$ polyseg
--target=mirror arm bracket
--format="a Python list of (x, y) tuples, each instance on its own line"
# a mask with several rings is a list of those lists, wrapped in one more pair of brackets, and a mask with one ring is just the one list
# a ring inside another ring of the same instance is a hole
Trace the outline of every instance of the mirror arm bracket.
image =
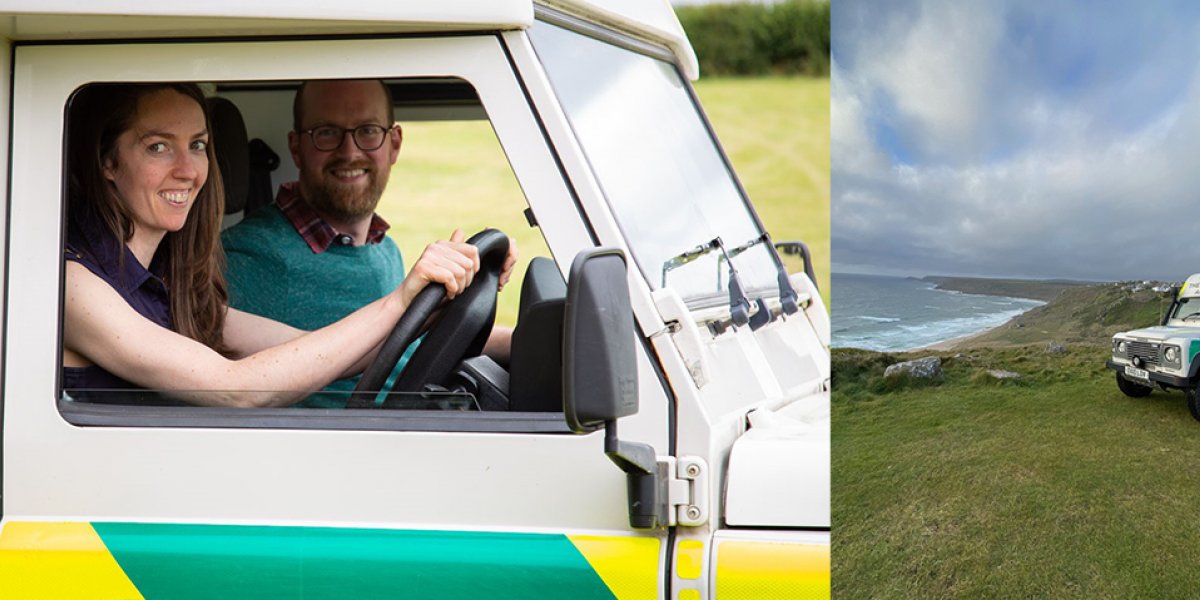
[(668, 524), (666, 517), (667, 492), (666, 488), (667, 478), (662, 476), (654, 447), (643, 443), (622, 441), (618, 439), (615, 420), (605, 421), (605, 438), (604, 442), (605, 454), (626, 474), (629, 517), (631, 527), (639, 529), (652, 529), (664, 527)]

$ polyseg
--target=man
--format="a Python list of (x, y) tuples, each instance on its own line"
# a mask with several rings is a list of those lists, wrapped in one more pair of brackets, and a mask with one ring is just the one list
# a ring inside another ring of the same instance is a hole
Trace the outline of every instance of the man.
[[(399, 249), (386, 234), (388, 224), (374, 213), (402, 144), (402, 129), (393, 122), (390, 90), (379, 80), (308, 81), (298, 90), (293, 103), (294, 130), (288, 134), (288, 149), (299, 172), (299, 181), (282, 184), (275, 203), (253, 212), (241, 223), (221, 234), (228, 261), (227, 273), (232, 307), (266, 316), (305, 330), (317, 329), (390, 292), (404, 279), (404, 265)], [(506, 362), (512, 329), (496, 327), (484, 351), (501, 362)], [(501, 286), (507, 281), (516, 259), (515, 247), (508, 255), (501, 277)], [(338, 406), (344, 403), (330, 398), (310, 398), (307, 406)], [(342, 380), (325, 389), (332, 391), (353, 390), (355, 380)], [(450, 242), (461, 242), (464, 234), (456, 229)], [(415, 344), (399, 362), (404, 365)]]

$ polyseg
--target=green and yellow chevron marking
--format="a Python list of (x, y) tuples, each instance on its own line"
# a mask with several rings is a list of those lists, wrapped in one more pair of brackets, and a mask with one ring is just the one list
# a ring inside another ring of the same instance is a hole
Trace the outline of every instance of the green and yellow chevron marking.
[(9, 522), (0, 531), (0, 598), (158, 598), (181, 599), (227, 597), (250, 598), (358, 598), (427, 597), (450, 598), (652, 598), (657, 597), (659, 542), (656, 538), (577, 536), (545, 534), (294, 527), (114, 523), (49, 523)]
[(584, 556), (595, 571), (603, 580), (615, 596), (621, 600), (654, 599), (658, 598), (659, 556), (660, 545), (658, 538), (591, 536), (568, 536), (576, 549)]
[(826, 599), (831, 596), (831, 575), (830, 546), (826, 544), (805, 544), (784, 542), (727, 540), (718, 543), (716, 565), (716, 597), (721, 600), (755, 599), (759, 598)]
[(125, 599), (143, 597), (111, 555), (92, 526), (87, 523), (9, 522), (0, 531), (0, 598)]

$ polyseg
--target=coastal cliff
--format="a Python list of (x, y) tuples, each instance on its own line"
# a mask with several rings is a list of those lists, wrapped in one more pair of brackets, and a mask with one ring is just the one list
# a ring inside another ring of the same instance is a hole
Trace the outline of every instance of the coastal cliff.
[(1065, 290), (1081, 287), (1099, 285), (1094, 282), (1086, 282), (1067, 280), (1028, 280), (937, 276), (926, 276), (921, 280), (934, 283), (938, 289), (974, 294), (1024, 298), (1046, 301), (1052, 300)]

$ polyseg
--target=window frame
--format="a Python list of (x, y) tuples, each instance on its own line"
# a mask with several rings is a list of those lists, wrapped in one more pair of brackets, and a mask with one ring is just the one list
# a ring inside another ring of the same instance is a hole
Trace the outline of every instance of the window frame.
[[(545, 413), (368, 409), (362, 410), (282, 409), (230, 409), (190, 406), (107, 405), (76, 402), (64, 397), (62, 386), (62, 341), (65, 261), (60, 258), (58, 266), (55, 378), (54, 405), (62, 420), (75, 426), (94, 427), (149, 427), (182, 428), (353, 430), (370, 431), (426, 431), (555, 434), (570, 434), (561, 412)], [(63, 156), (60, 167), (66, 166), (65, 128), (69, 99), (74, 91), (90, 83), (125, 81), (136, 82), (185, 80), (238, 86), (283, 84), (303, 79), (289, 72), (267, 77), (235, 72), (224, 78), (203, 77), (193, 68), (194, 77), (156, 76), (150, 73), (161, 69), (161, 62), (159, 68), (135, 69), (129, 77), (77, 76), (79, 84), (65, 94), (61, 115), (58, 148)], [(390, 80), (416, 78), (457, 78), (478, 89), (481, 85), (477, 78), (465, 72), (443, 72), (436, 69), (415, 72), (392, 66), (367, 66), (367, 73), (345, 74), (344, 78), (377, 77)], [(188, 41), (181, 44), (157, 41), (98, 41), (93, 43), (99, 48), (158, 43), (169, 47), (253, 43), (263, 40), (219, 40)], [(490, 101), (481, 92), (479, 100), (518, 179), (523, 180), (513, 155), (491, 113), (497, 98)], [(66, 216), (66, 190), (65, 169), (60, 169), (58, 214), (59, 248), (65, 238)], [(375, 37), (380, 41), (415, 38), (437, 40), (434, 36), (421, 34)], [(497, 44), (498, 55), (503, 56), (502, 43), (496, 34), (474, 36)], [(553, 174), (568, 191), (569, 186), (560, 166)], [(81, 42), (68, 44), (34, 43), (23, 46), (78, 46)], [(518, 77), (509, 59), (507, 75), (517, 81)], [(264, 42), (285, 44), (301, 40), (280, 39)], [(548, 148), (549, 142), (539, 129), (540, 144)], [(21, 141), (22, 132), (13, 131), (14, 145)], [(521, 181), (527, 204), (531, 204), (525, 182)], [(468, 36), (451, 36), (445, 40), (459, 41)], [(525, 95), (505, 99), (525, 101)], [(271, 67), (245, 69), (263, 72)], [(582, 215), (575, 211), (575, 219), (582, 220)], [(371, 40), (331, 40), (361, 42)], [(525, 110), (533, 112), (533, 108), (525, 104)]]

